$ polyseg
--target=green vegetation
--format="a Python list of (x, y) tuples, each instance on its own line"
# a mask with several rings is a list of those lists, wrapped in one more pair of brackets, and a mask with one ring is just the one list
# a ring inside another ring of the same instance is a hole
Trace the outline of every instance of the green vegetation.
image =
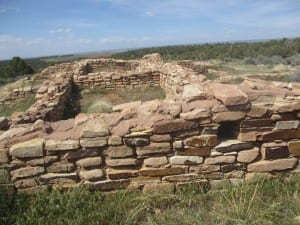
[(178, 190), (175, 194), (151, 193), (146, 194), (133, 191), (122, 191), (111, 193), (91, 192), (83, 188), (79, 188), (65, 191), (55, 190), (48, 192), (44, 192), (29, 196), (18, 194), (10, 194), (3, 190), (0, 196), (0, 224), (14, 225), (34, 225), (38, 224), (49, 225), (81, 225), (85, 224), (94, 225), (156, 225), (160, 224), (167, 225), (187, 224), (204, 225), (258, 225), (296, 225), (295, 217), (300, 216), (300, 176), (295, 176), (287, 180), (283, 178), (276, 178), (269, 180), (260, 180), (256, 183), (237, 186), (227, 186), (222, 190), (212, 190), (208, 191), (196, 189), (192, 187)]
[(162, 89), (158, 85), (153, 87), (137, 87), (129, 89), (129, 88), (124, 89), (108, 90), (100, 88), (87, 89), (83, 87), (80, 87), (81, 91), (80, 110), (82, 112), (88, 113), (107, 112), (111, 112), (112, 107), (115, 105), (133, 101), (139, 101), (137, 100), (146, 101), (156, 99), (165, 99), (165, 94)]
[(2, 62), (0, 66), (0, 84), (4, 84), (10, 82), (20, 76), (25, 75), (33, 74), (35, 72), (34, 71), (31, 66), (27, 64), (24, 60), (19, 57), (13, 57), (11, 60), (6, 63)]
[[(220, 59), (226, 61), (230, 61), (230, 59), (245, 59), (246, 62), (256, 64), (260, 63), (263, 64), (282, 61), (286, 63), (300, 65), (300, 38), (290, 39), (285, 38), (280, 40), (272, 40), (264, 42), (248, 42), (226, 43), (196, 44), (198, 45), (185, 45), (171, 46), (147, 48), (127, 51), (112, 55), (113, 58), (130, 59), (136, 59), (148, 54), (157, 52), (160, 53), (165, 60), (199, 60)], [(272, 57), (271, 60), (268, 58)]]
[(24, 98), (18, 99), (14, 101), (9, 105), (0, 105), (0, 116), (11, 116), (12, 113), (17, 112), (23, 112), (27, 110), (35, 101), (35, 96), (34, 94), (30, 94)]

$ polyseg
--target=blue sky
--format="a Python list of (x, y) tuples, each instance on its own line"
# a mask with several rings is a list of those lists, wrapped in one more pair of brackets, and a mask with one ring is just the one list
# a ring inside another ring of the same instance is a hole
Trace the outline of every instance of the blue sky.
[(48, 0), (0, 0), (0, 59), (6, 59), (15, 56), (27, 57), (106, 50), (167, 45), (242, 40), (265, 39), (273, 38), (294, 37), (300, 36), (300, 0)]

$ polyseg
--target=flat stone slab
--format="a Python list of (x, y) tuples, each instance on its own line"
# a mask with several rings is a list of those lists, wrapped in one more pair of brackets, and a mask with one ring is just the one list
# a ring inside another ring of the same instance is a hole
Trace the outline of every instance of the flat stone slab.
[(195, 109), (189, 112), (183, 113), (180, 114), (180, 118), (182, 118), (186, 120), (193, 120), (203, 118), (207, 118), (212, 116), (212, 112), (210, 110), (206, 109), (201, 109), (201, 108), (199, 109)]
[(133, 156), (135, 153), (133, 148), (125, 146), (111, 146), (103, 152), (111, 158), (123, 158)]
[(76, 166), (78, 167), (87, 168), (91, 167), (100, 166), (102, 163), (102, 158), (98, 156), (99, 157), (92, 157), (81, 159), (77, 161), (76, 162)]
[(51, 140), (46, 140), (45, 145), (45, 150), (50, 151), (59, 151), (74, 150), (79, 149), (80, 145), (79, 144), (79, 140), (67, 140), (63, 141)]
[(198, 156), (173, 156), (171, 157), (170, 158), (170, 164), (174, 165), (178, 164), (176, 165), (192, 165), (201, 164), (203, 162), (203, 158)]
[(224, 84), (218, 83), (213, 83), (215, 84), (210, 84), (210, 88), (212, 91), (216, 99), (221, 100), (226, 106), (241, 105), (245, 104), (248, 102), (248, 98), (246, 94), (239, 89), (237, 85)]
[(138, 156), (150, 155), (155, 154), (163, 154), (171, 152), (171, 148), (170, 143), (151, 143), (150, 145), (142, 147), (136, 147), (136, 152)]
[(44, 167), (24, 167), (19, 169), (11, 171), (11, 175), (13, 180), (20, 178), (30, 177), (32, 176), (36, 176), (40, 174), (44, 173), (45, 170)]
[(160, 157), (154, 157), (148, 158), (144, 160), (144, 165), (147, 167), (153, 167), (155, 168), (163, 166), (167, 164), (168, 164), (168, 160), (166, 156), (162, 156)]
[(83, 180), (88, 180), (93, 181), (101, 179), (104, 177), (104, 173), (102, 169), (95, 169), (91, 170), (87, 170), (81, 171), (79, 173), (79, 177)]
[(187, 146), (199, 147), (208, 146), (213, 146), (217, 145), (217, 135), (201, 135), (199, 136), (195, 136), (188, 138), (184, 140), (184, 145)]
[(251, 164), (248, 165), (248, 171), (251, 172), (263, 172), (280, 171), (288, 169), (291, 169), (295, 167), (298, 161), (298, 159), (294, 158), (289, 158), (285, 159), (280, 159), (269, 161), (265, 160), (259, 161), (255, 163)]
[(238, 140), (227, 140), (225, 141), (224, 141), (215, 147), (214, 149), (219, 152), (224, 153), (230, 152), (243, 150), (246, 149), (251, 149), (253, 147), (253, 143), (249, 142), (242, 142)]
[(221, 156), (206, 158), (205, 163), (206, 164), (213, 164), (211, 165), (218, 164), (228, 164), (232, 163), (236, 160), (236, 156), (229, 155), (227, 156)]
[(85, 138), (104, 137), (109, 135), (109, 131), (107, 125), (103, 119), (101, 118), (92, 118), (94, 119), (89, 119), (86, 125), (82, 130), (81, 133), (81, 137), (84, 138)]
[(33, 157), (39, 157), (43, 156), (43, 153), (44, 139), (40, 138), (36, 138), (31, 140), (16, 144), (11, 147), (9, 153), (12, 157), (24, 158)]
[(240, 151), (238, 154), (237, 161), (239, 162), (246, 163), (250, 163), (257, 159), (259, 155), (259, 148), (252, 148), (254, 149)]

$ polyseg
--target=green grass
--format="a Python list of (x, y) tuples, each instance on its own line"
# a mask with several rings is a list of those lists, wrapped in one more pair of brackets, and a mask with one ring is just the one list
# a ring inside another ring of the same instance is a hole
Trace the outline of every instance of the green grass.
[(30, 196), (25, 196), (20, 194), (10, 195), (3, 191), (0, 200), (0, 224), (33, 225), (37, 224), (50, 225), (81, 225), (85, 224), (94, 225), (175, 225), (179, 224), (210, 225), (216, 224), (225, 225), (252, 225), (256, 224), (263, 225), (290, 225), (297, 224), (293, 219), (300, 214), (300, 177), (296, 176), (288, 180), (281, 178), (277, 178), (270, 180), (261, 180), (256, 183), (237, 186), (227, 186), (222, 190), (211, 190), (207, 192), (196, 189), (188, 188), (178, 191), (174, 194), (164, 194), (158, 193), (146, 194), (138, 192), (126, 191), (104, 194), (100, 192), (91, 192), (83, 188), (79, 188), (66, 191), (55, 190)]
[(4, 105), (0, 106), (0, 116), (11, 116), (12, 113), (17, 112), (25, 112), (35, 101), (35, 95), (33, 94), (31, 94), (22, 99), (18, 99), (14, 101), (9, 105)]
[(80, 110), (81, 112), (88, 113), (107, 112), (111, 112), (112, 107), (115, 105), (124, 103), (129, 102), (141, 100), (142, 101), (146, 101), (156, 99), (165, 99), (165, 94), (161, 88), (157, 86), (154, 87), (141, 87), (111, 90), (108, 90), (101, 88), (85, 89), (84, 87), (80, 87), (81, 91)]

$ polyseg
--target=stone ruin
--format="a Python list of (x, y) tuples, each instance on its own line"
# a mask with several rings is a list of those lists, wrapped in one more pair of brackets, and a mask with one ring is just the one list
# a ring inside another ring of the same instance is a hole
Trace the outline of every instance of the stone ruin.
[[(238, 85), (218, 83), (206, 79), (203, 73), (205, 68), (194, 70), (190, 63), (164, 62), (158, 54), (146, 55), (140, 60), (121, 60), (105, 59), (83, 60), (72, 63), (66, 63), (47, 68), (38, 77), (45, 80), (43, 85), (37, 90), (35, 103), (23, 114), (9, 120), (4, 118), (0, 122), (0, 129), (4, 129), (0, 136), (0, 177), (6, 174), (9, 179), (0, 179), (1, 183), (12, 183), (18, 190), (29, 193), (50, 188), (66, 188), (85, 185), (94, 190), (108, 191), (118, 189), (139, 189), (145, 191), (159, 190), (172, 191), (191, 184), (201, 187), (210, 185), (212, 187), (230, 183), (234, 185), (251, 180), (258, 175), (270, 177), (279, 174), (291, 174), (300, 172), (300, 130), (299, 126), (300, 110), (300, 83), (292, 83), (270, 82), (246, 78), (244, 82)], [(114, 106), (112, 113), (85, 114), (81, 113), (74, 118), (61, 120), (74, 85), (97, 86), (108, 89), (160, 85), (166, 93), (166, 99), (141, 102), (132, 102)]]

